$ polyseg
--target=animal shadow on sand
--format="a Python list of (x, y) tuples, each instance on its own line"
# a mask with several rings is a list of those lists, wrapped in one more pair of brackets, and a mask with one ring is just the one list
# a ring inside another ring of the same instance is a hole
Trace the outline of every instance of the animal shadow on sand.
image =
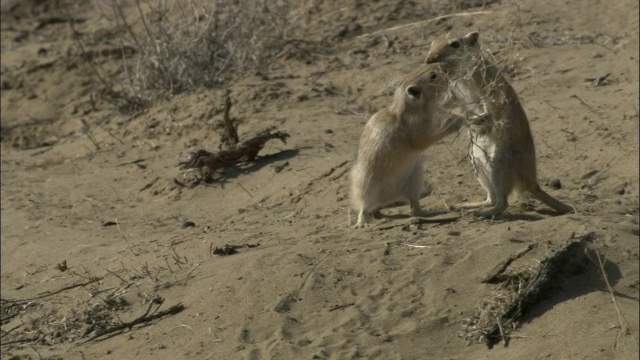
[(417, 218), (421, 218), (428, 219), (428, 218), (437, 216), (451, 213), (450, 211), (438, 210), (428, 210), (425, 215), (419, 216), (415, 216), (408, 214), (398, 213), (400, 214), (389, 214), (381, 213), (381, 219), (393, 220), (402, 219)]
[[(500, 221), (504, 222), (521, 221), (525, 221), (532, 222), (546, 219), (546, 218), (559, 216), (564, 215), (553, 210), (547, 208), (543, 206), (539, 207), (526, 204), (520, 204), (520, 207), (514, 207), (515, 211), (510, 213), (508, 210), (501, 214), (494, 217), (492, 220)], [(473, 216), (473, 212), (469, 212), (467, 213)]]
[[(501, 222), (526, 221), (531, 222), (543, 220), (549, 217), (553, 217), (562, 215), (552, 210), (544, 208), (523, 207), (523, 212), (505, 212), (490, 219), (483, 219), (479, 218), (479, 220), (493, 220)], [(380, 219), (384, 219), (388, 221), (412, 218), (412, 215), (402, 213), (388, 214), (381, 212)], [(455, 210), (428, 210), (426, 215), (422, 216), (418, 218), (428, 218), (446, 214), (457, 213)], [(383, 209), (388, 209), (402, 206), (407, 204), (396, 203), (388, 206)], [(460, 214), (463, 215), (474, 216), (474, 211), (465, 211)], [(422, 195), (422, 199), (428, 195)]]

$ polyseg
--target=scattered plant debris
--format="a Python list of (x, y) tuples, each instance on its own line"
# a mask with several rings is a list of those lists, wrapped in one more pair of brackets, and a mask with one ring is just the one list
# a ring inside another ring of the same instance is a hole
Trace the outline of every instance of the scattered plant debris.
[(215, 247), (215, 248), (212, 252), (213, 254), (223, 256), (232, 255), (238, 253), (237, 249), (246, 248), (254, 248), (260, 246), (260, 242), (255, 244), (251, 244), (233, 245), (226, 244), (222, 247)]
[(529, 251), (529, 247), (495, 267), (482, 282), (496, 281), (499, 277), (501, 284), (487, 298), (483, 299), (474, 314), (462, 322), (463, 329), (459, 336), (469, 344), (474, 342), (479, 343), (484, 343), (490, 348), (502, 340), (507, 347), (511, 332), (517, 328), (518, 322), (527, 311), (553, 286), (554, 282), (563, 275), (571, 274), (581, 269), (581, 265), (586, 259), (584, 252), (585, 243), (591, 239), (592, 233), (580, 236), (573, 236), (557, 249), (548, 255), (534, 267), (526, 267), (507, 273), (503, 273), (507, 266), (514, 260), (522, 256)]

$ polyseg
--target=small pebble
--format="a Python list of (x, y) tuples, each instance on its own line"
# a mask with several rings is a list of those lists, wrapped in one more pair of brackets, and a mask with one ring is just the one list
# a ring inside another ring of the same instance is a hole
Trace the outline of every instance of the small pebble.
[(613, 188), (614, 192), (614, 193), (619, 195), (623, 195), (626, 193), (626, 189), (627, 183), (624, 183), (619, 185)]
[(182, 223), (182, 228), (193, 227), (194, 227), (197, 225), (192, 221), (187, 220)]
[(549, 179), (546, 184), (548, 186), (554, 189), (561, 189), (562, 187), (561, 181), (559, 179), (555, 179)]

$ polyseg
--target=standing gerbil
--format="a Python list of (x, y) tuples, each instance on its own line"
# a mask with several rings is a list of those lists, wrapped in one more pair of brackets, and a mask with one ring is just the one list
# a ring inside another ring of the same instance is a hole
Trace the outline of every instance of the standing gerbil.
[(467, 209), (491, 206), (488, 210), (477, 212), (479, 217), (492, 217), (503, 212), (508, 207), (508, 197), (512, 191), (531, 196), (561, 213), (572, 212), (573, 208), (552, 197), (540, 188), (537, 179), (535, 148), (527, 117), (515, 91), (493, 63), (489, 61), (478, 44), (479, 32), (472, 32), (460, 38), (433, 41), (425, 62), (429, 63), (440, 63), (449, 77), (452, 93), (462, 104), (468, 113), (476, 117), (467, 121), (471, 141), (469, 153), (480, 183), (487, 192), (487, 200), (479, 202), (456, 204), (454, 208)]
[(397, 88), (391, 105), (373, 115), (366, 124), (360, 139), (357, 155), (351, 174), (351, 200), (358, 213), (358, 220), (355, 227), (362, 227), (371, 222), (372, 215), (385, 206), (398, 202), (409, 202), (413, 216), (425, 215), (420, 206), (419, 201), (423, 183), (423, 150), (448, 135), (457, 132), (464, 122), (464, 118), (446, 113), (439, 106), (447, 90), (447, 81), (439, 64), (423, 65), (404, 77)]

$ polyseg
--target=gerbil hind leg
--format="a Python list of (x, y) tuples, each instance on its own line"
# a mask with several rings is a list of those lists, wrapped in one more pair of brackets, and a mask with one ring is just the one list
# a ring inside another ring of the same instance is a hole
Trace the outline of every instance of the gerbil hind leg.
[(409, 203), (411, 210), (411, 215), (415, 217), (422, 217), (433, 216), (434, 214), (429, 212), (422, 209), (419, 201), (423, 186), (423, 169), (422, 162), (419, 162), (415, 167), (409, 177), (405, 186), (405, 195)]
[(475, 216), (479, 218), (491, 218), (501, 214), (508, 206), (507, 195), (501, 194), (497, 196), (495, 204), (491, 207), (486, 210), (479, 211), (475, 212)]
[(511, 187), (508, 178), (505, 178), (505, 174), (509, 174), (505, 170), (501, 170), (499, 166), (497, 165), (492, 168), (491, 177), (491, 185), (494, 190), (492, 195), (494, 202), (493, 206), (485, 210), (476, 212), (475, 216), (479, 218), (492, 218), (502, 213), (508, 206), (508, 197), (511, 191)]
[(468, 202), (456, 204), (451, 207), (451, 210), (466, 209), (475, 209), (483, 207), (490, 206), (495, 204), (495, 191), (487, 173), (483, 169), (478, 172), (478, 179), (480, 183), (485, 190), (487, 194), (486, 200), (478, 202)]

